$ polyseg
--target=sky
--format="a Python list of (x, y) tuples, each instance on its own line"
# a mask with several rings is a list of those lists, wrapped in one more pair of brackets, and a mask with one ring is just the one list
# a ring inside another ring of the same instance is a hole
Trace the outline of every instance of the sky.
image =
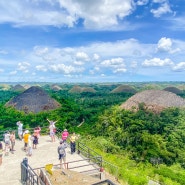
[(168, 81), (184, 81), (185, 73), (185, 0), (7, 0), (0, 0), (0, 82), (54, 82), (52, 83), (81, 82), (93, 83), (102, 82), (133, 82)]

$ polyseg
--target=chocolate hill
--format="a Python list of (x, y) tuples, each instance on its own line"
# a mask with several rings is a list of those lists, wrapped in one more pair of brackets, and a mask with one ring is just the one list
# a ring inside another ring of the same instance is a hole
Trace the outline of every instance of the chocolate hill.
[(23, 92), (25, 89), (22, 85), (18, 84), (14, 86), (10, 89), (13, 91), (19, 92)]
[(37, 113), (42, 111), (46, 111), (55, 109), (61, 106), (57, 101), (53, 99), (40, 87), (36, 86), (32, 86), (19, 95), (13, 98), (5, 104), (7, 105), (5, 106), (11, 106), (18, 110), (23, 111), (26, 113), (31, 113), (29, 112)]
[(95, 93), (96, 92), (93, 88), (89, 87), (85, 87), (75, 86), (68, 91), (71, 93), (82, 93), (86, 92)]
[(163, 90), (171, 92), (177, 94), (182, 94), (182, 91), (179, 89), (175, 87), (167, 87), (164, 89)]
[(130, 93), (135, 94), (136, 92), (136, 90), (132, 87), (128, 85), (121, 85), (117, 87), (110, 92), (113, 93)]
[(158, 113), (165, 109), (165, 108), (174, 107), (185, 107), (185, 99), (182, 98), (173, 93), (167, 91), (159, 90), (145, 90), (134, 95), (121, 105), (121, 108), (131, 110), (138, 110), (138, 106), (140, 103), (144, 103), (145, 108), (152, 111), (156, 113)]

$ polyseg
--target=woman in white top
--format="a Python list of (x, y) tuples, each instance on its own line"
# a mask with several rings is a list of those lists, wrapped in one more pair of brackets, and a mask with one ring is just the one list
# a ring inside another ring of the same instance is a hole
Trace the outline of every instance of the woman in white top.
[(51, 121), (47, 119), (48, 120), (50, 124), (49, 128), (50, 132), (51, 142), (55, 142), (55, 134), (56, 130), (55, 123), (58, 121), (53, 122), (55, 121)]

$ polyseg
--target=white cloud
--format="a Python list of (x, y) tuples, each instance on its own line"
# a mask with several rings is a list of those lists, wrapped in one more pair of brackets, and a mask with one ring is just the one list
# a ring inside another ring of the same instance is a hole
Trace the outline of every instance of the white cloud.
[(113, 73), (124, 72), (126, 72), (127, 71), (126, 66), (124, 62), (124, 59), (122, 58), (113, 58), (111, 59), (102, 61), (101, 64), (101, 66), (108, 68), (114, 71), (113, 72)]
[(26, 62), (21, 62), (23, 63), (18, 63), (18, 70), (23, 72), (26, 73), (30, 70), (27, 69), (29, 69), (30, 63)]
[(181, 62), (177, 64), (171, 69), (174, 71), (179, 71), (177, 72), (185, 71), (185, 62)]
[(93, 53), (93, 60), (97, 61), (101, 58), (100, 57), (99, 55), (95, 53), (94, 55)]
[(84, 71), (84, 68), (78, 68), (71, 65), (67, 65), (69, 66), (62, 64), (53, 64), (55, 65), (50, 65), (49, 67), (51, 71), (59, 73), (67, 74), (74, 73), (79, 73)]
[(156, 9), (151, 9), (151, 13), (155, 16), (153, 17), (159, 17), (164, 14), (171, 13), (172, 13), (172, 11), (169, 4), (166, 0), (156, 0), (152, 2), (156, 3), (160, 3), (160, 6)]
[(148, 60), (146, 59), (142, 64), (142, 66), (149, 67), (153, 66), (156, 67), (171, 66), (174, 64), (169, 58), (167, 58), (163, 60), (162, 60), (159, 58), (155, 58)]
[(140, 6), (145, 5), (150, 1), (148, 0), (139, 0), (135, 3)]
[(84, 19), (84, 24), (86, 28), (92, 28), (90, 29), (98, 28), (102, 28), (112, 26), (116, 26), (118, 23), (119, 19), (123, 19), (124, 17), (129, 15), (132, 11), (134, 7), (133, 8), (132, 0), (124, 0), (126, 1), (118, 0), (112, 0), (106, 1), (100, 0), (86, 1), (66, 0), (59, 0), (61, 7), (63, 7), (67, 10), (70, 15), (76, 19), (80, 17), (80, 18)]
[(42, 65), (37, 65), (36, 68), (36, 70), (46, 72), (47, 70), (46, 66)]
[(4, 69), (0, 69), (0, 73), (4, 72)]
[(130, 14), (131, 14), (134, 9), (134, 4), (132, 0), (111, 0), (107, 1), (101, 0), (86, 1), (66, 0), (44, 1), (40, 0), (36, 1), (35, 0), (29, 1), (15, 0), (17, 1), (9, 1), (1, 0), (0, 5), (1, 13), (0, 22), (4, 23), (7, 22), (11, 22), (17, 26), (38, 25), (50, 25), (58, 27), (65, 26), (70, 27), (74, 27), (78, 23), (79, 19), (83, 19), (83, 23), (86, 28), (97, 29), (101, 29), (105, 28), (110, 29), (114, 26), (116, 26), (119, 24), (119, 20), (124, 18)]
[(76, 60), (79, 61), (89, 61), (89, 56), (84, 52), (79, 52), (77, 53), (76, 54)]
[(158, 47), (157, 47), (159, 51), (165, 51), (169, 52), (171, 50), (172, 44), (172, 40), (169, 38), (164, 37), (162, 38), (158, 41)]

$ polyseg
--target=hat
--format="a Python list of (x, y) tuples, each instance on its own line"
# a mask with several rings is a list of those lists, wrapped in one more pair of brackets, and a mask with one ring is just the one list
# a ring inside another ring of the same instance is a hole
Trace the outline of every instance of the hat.
[(25, 134), (29, 133), (28, 129), (27, 131), (26, 129)]
[(67, 129), (64, 129), (64, 131), (67, 131)]
[(60, 140), (60, 144), (61, 144), (65, 141), (62, 140)]

